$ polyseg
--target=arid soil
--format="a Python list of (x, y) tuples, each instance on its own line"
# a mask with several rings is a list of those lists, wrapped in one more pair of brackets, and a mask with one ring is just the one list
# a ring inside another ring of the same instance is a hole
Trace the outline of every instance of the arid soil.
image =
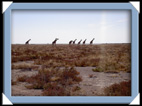
[[(80, 76), (82, 77), (82, 81), (78, 84), (77, 84), (81, 89), (75, 92), (74, 93), (75, 96), (100, 96), (104, 95), (104, 91), (103, 90), (104, 88), (109, 86), (115, 83), (119, 83), (123, 81), (127, 81), (131, 79), (131, 73), (123, 72), (114, 73), (98, 72), (93, 72), (92, 69), (96, 68), (94, 67), (75, 67), (78, 72), (80, 72)], [(24, 86), (29, 85), (27, 82), (16, 82), (16, 84), (13, 84), (12, 87), (12, 96), (42, 96), (42, 90), (40, 89), (28, 89)], [(12, 81), (16, 81), (18, 77), (25, 76), (23, 75), (30, 76), (37, 74), (38, 72), (37, 70), (33, 70), (13, 69), (11, 74), (12, 76)], [(16, 65), (23, 64), (28, 64), (32, 65), (35, 63), (32, 61), (27, 61), (23, 62), (18, 62), (12, 63)], [(40, 68), (40, 64), (38, 67)]]

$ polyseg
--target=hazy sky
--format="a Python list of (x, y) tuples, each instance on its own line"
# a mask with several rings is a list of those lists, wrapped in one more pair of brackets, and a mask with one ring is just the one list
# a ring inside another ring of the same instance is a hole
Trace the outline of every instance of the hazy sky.
[(49, 43), (50, 45), (55, 38), (59, 38), (60, 39), (56, 42), (59, 43), (67, 43), (71, 40), (77, 39), (77, 43), (81, 38), (82, 40), (87, 39), (86, 43), (88, 43), (94, 38), (95, 38), (94, 43), (130, 43), (131, 41), (131, 29), (130, 31), (131, 25), (131, 12), (127, 10), (13, 10), (11, 16), (11, 29), (12, 27), (11, 34), (12, 34), (11, 41), (12, 44), (23, 44), (29, 39), (31, 39), (30, 43), (33, 44), (46, 44)]

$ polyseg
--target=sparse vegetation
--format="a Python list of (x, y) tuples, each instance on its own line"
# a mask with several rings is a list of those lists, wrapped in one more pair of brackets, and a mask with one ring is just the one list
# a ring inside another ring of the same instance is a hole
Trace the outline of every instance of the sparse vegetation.
[[(55, 67), (74, 66), (83, 67), (90, 66), (97, 67), (92, 71), (101, 72), (107, 71), (107, 72), (111, 71), (115, 71), (120, 72), (118, 71), (130, 72), (131, 70), (131, 45), (129, 44), (103, 44), (101, 45), (84, 45), (80, 46), (74, 45), (70, 46), (66, 45), (57, 45), (57, 46), (52, 48), (52, 45), (27, 45), (29, 46), (21, 45), (12, 45), (12, 62), (23, 61), (34, 61), (34, 64), (37, 65), (44, 65), (48, 67)], [(12, 66), (12, 68), (17, 68), (14, 66)]]
[[(18, 77), (16, 82), (12, 81), (12, 85), (18, 84), (16, 83), (19, 82), (25, 82), (30, 83), (24, 87), (28, 89), (41, 89), (42, 91), (42, 95), (47, 96), (68, 96), (75, 95), (71, 93), (77, 91), (81, 90), (80, 86), (76, 85), (82, 81), (82, 79), (80, 76), (78, 71), (76, 71), (74, 67), (95, 67), (91, 70), (94, 72), (104, 72), (108, 74), (109, 73), (118, 73), (122, 71), (125, 72), (131, 72), (131, 44), (101, 44), (99, 45), (58, 45), (54, 46), (50, 45), (12, 45), (12, 64), (11, 68), (17, 70), (15, 69), (20, 69), (21, 72), (25, 72), (21, 70), (25, 70), (29, 71), (33, 70), (37, 70), (35, 71), (39, 73), (29, 77), (27, 76)], [(110, 88), (112, 92), (113, 93), (106, 93), (109, 92), (108, 88), (107, 87), (105, 91), (106, 95), (126, 95), (124, 92), (128, 89), (124, 87), (124, 91), (119, 91), (120, 86), (116, 85), (115, 85)], [(30, 61), (34, 62), (31, 65), (27, 64), (21, 64), (15, 65), (15, 63), (20, 62), (24, 62), (26, 61)], [(95, 79), (94, 75), (92, 74), (91, 74), (87, 76), (91, 79), (89, 80)], [(118, 89), (114, 92), (113, 90), (116, 89)], [(123, 82), (122, 84), (119, 84), (124, 86)], [(128, 96), (129, 92), (127, 92)], [(113, 76), (116, 77), (118, 76)]]
[(69, 90), (68, 92), (66, 88), (68, 88), (72, 87), (71, 85), (78, 83), (82, 81), (81, 77), (77, 76), (79, 75), (79, 71), (78, 73), (73, 67), (70, 68), (66, 67), (66, 68), (59, 71), (59, 69), (55, 68), (44, 68), (40, 70), (39, 70), (38, 74), (35, 75), (30, 77), (23, 76), (18, 78), (17, 81), (22, 82), (27, 82), (31, 84), (31, 85), (26, 86), (26, 88), (31, 89), (43, 89), (43, 95), (54, 96), (66, 96), (71, 95)]

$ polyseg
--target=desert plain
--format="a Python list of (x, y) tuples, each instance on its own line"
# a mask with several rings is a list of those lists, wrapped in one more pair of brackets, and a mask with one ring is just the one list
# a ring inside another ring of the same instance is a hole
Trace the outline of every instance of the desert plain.
[(30, 44), (26, 45), (22, 44), (12, 44), (11, 47), (11, 95), (14, 96), (131, 96), (131, 43), (125, 43), (111, 44), (106, 44), (79, 45), (75, 44), (73, 45), (63, 44), (58, 44), (54, 45), (46, 44)]

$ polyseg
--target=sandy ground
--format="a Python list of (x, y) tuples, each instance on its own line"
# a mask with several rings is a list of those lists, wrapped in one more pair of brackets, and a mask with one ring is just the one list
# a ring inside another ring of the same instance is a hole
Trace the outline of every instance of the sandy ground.
[[(78, 86), (82, 89), (74, 93), (74, 95), (83, 96), (99, 96), (104, 95), (103, 90), (104, 88), (109, 86), (115, 83), (120, 83), (122, 81), (127, 81), (131, 79), (131, 73), (126, 73), (122, 72), (118, 73), (110, 73), (98, 72), (94, 72), (93, 73), (92, 68), (96, 68), (94, 67), (75, 67), (78, 72), (80, 72), (80, 76), (81, 76), (83, 81), (76, 85)], [(12, 85), (12, 96), (41, 96), (42, 92), (42, 90), (28, 89), (24, 86), (29, 84), (26, 82), (18, 82), (14, 85)], [(16, 81), (16, 80), (18, 77), (26, 75), (26, 76), (30, 76), (34, 75), (38, 73), (38, 71), (32, 70), (24, 70), (24, 71), (20, 69), (13, 69), (12, 72), (12, 81)], [(13, 63), (16, 64), (33, 64), (33, 62), (31, 61), (26, 61), (28, 62), (23, 62)]]
[[(96, 96), (103, 95), (103, 90), (104, 88), (109, 86), (115, 83), (120, 83), (122, 81), (127, 81), (131, 79), (130, 73), (122, 73), (124, 72), (116, 73), (111, 73), (97, 72), (93, 72), (92, 69), (94, 67), (76, 67), (77, 71), (81, 72), (80, 73), (80, 77), (81, 76), (83, 80), (84, 81), (80, 82), (80, 86), (82, 91), (83, 94), (84, 92), (84, 95), (93, 96), (98, 95)], [(90, 75), (92, 75), (91, 79), (90, 76)]]

